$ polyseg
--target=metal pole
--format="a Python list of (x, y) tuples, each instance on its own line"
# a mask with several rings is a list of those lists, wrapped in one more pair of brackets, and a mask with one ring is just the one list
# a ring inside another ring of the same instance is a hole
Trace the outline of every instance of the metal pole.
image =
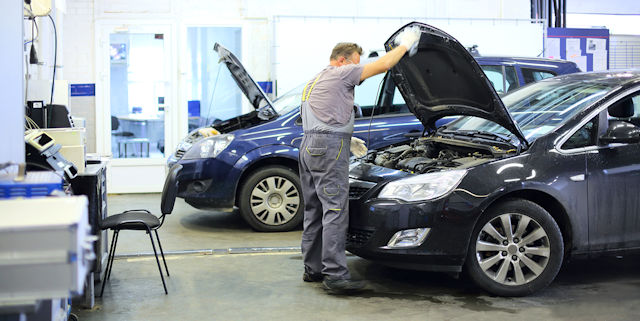
[(566, 28), (567, 17), (566, 0), (562, 0), (562, 27), (565, 28)]

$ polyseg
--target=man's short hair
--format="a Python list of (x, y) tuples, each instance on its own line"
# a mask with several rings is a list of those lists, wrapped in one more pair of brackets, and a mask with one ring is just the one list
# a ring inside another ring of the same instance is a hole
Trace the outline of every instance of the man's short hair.
[(362, 53), (362, 47), (355, 43), (347, 42), (339, 42), (333, 49), (329, 60), (336, 60), (341, 57), (349, 58), (356, 51), (360, 56)]

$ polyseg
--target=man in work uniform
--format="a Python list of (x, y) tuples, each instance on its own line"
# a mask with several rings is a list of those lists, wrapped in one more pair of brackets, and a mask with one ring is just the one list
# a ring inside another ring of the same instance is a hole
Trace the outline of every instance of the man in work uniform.
[(357, 157), (365, 156), (367, 149), (362, 140), (352, 137), (354, 122), (354, 87), (370, 77), (388, 70), (395, 65), (412, 46), (419, 40), (420, 33), (417, 28), (403, 30), (396, 38), (397, 47), (374, 62), (364, 65), (359, 65), (362, 48), (354, 43), (338, 43), (333, 49), (328, 66), (307, 83), (303, 92), (301, 111), (304, 135), (300, 148), (299, 167), (302, 192), (304, 200), (304, 229), (302, 237), (302, 251), (305, 269), (302, 279), (307, 282), (323, 282), (324, 288), (333, 293), (348, 293), (364, 288), (364, 282), (352, 280), (346, 264), (345, 244), (348, 225), (348, 166), (350, 149)]

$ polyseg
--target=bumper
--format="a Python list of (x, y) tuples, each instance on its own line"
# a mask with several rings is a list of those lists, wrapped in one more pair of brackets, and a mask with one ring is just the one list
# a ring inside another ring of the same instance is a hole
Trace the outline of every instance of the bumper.
[(184, 198), (187, 203), (197, 208), (204, 209), (211, 209), (230, 208), (234, 206), (235, 200), (235, 193), (237, 185), (241, 172), (228, 163), (215, 158), (208, 159), (181, 160), (177, 163), (183, 166), (179, 181), (179, 186), (178, 197)]
[[(455, 193), (439, 200), (426, 202), (408, 203), (392, 200), (367, 199), (366, 197), (350, 200), (350, 223), (347, 241), (347, 250), (354, 254), (383, 264), (400, 268), (435, 271), (460, 272), (466, 255), (469, 239), (475, 219), (479, 214), (466, 202)], [(396, 232), (416, 228), (430, 228), (429, 233), (422, 244), (413, 248), (390, 249), (386, 247), (389, 241)]]

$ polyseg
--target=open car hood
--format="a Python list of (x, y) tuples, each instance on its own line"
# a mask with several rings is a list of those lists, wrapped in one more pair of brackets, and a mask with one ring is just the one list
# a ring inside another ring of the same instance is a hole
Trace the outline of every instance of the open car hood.
[(259, 117), (265, 119), (270, 119), (277, 115), (272, 103), (257, 83), (251, 77), (237, 57), (223, 46), (218, 43), (214, 43), (214, 49), (218, 54), (220, 58), (219, 62), (224, 62), (236, 83), (251, 103), (255, 109), (259, 111)]
[(474, 58), (456, 39), (444, 32), (427, 24), (416, 22), (411, 22), (394, 33), (384, 44), (387, 51), (395, 47), (394, 41), (397, 35), (406, 27), (417, 26), (422, 31), (416, 54), (412, 56), (405, 55), (396, 66), (389, 70), (409, 108), (421, 121), (426, 128), (434, 130), (436, 120), (446, 116), (464, 115), (480, 117), (494, 122), (502, 126), (514, 134), (521, 142), (524, 147), (528, 146), (526, 139), (517, 125), (512, 118), (490, 82)]

